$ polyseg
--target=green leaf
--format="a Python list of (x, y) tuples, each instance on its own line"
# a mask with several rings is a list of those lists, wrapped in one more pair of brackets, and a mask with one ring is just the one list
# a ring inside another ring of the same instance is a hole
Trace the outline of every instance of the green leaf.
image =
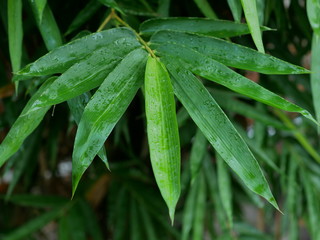
[[(196, 33), (204, 35), (217, 37), (224, 38), (238, 36), (250, 33), (248, 26), (246, 24), (231, 22), (233, 21), (220, 20), (216, 20), (200, 18), (173, 18), (161, 18), (151, 19), (144, 22), (140, 25), (140, 32), (142, 35), (149, 36), (160, 30), (178, 31), (183, 32)], [(262, 30), (268, 30), (270, 29), (262, 26)]]
[(277, 209), (279, 209), (277, 204), (271, 192), (268, 184), (256, 160), (245, 143), (229, 120), (206, 89), (192, 73), (173, 63), (175, 59), (166, 57), (165, 61), (169, 70), (173, 77), (173, 86), (176, 95), (187, 110), (193, 120), (216, 150), (227, 163), (238, 175), (250, 190), (262, 196), (266, 199)]
[(208, 1), (206, 0), (194, 0), (194, 1), (202, 13), (205, 17), (213, 19), (217, 19), (217, 17), (215, 13), (211, 7)]
[(45, 91), (41, 94), (38, 100), (40, 107), (45, 106), (54, 105), (75, 97), (94, 88), (99, 86), (105, 78), (123, 58), (126, 55), (133, 50), (141, 46), (136, 39), (127, 38), (123, 38), (117, 40), (110, 44), (95, 51), (84, 59), (71, 67), (64, 73)]
[(33, 219), (28, 222), (25, 223), (20, 227), (3, 237), (2, 240), (13, 240), (26, 239), (26, 237), (40, 229), (47, 224), (62, 215), (66, 207), (67, 206), (62, 206), (64, 207), (57, 208), (43, 214), (38, 217)]
[[(152, 36), (151, 43), (166, 44), (167, 48), (169, 48), (169, 44), (174, 45), (170, 48), (176, 48), (176, 44), (182, 47), (187, 47), (216, 60), (221, 63), (228, 66), (242, 69), (260, 72), (266, 74), (297, 74), (310, 73), (310, 71), (298, 66), (286, 62), (266, 54), (264, 54), (249, 48), (220, 39), (213, 37), (202, 36), (194, 34), (169, 31), (160, 31)], [(157, 48), (156, 44), (152, 44), (153, 47)], [(161, 49), (164, 51), (167, 49)], [(169, 52), (172, 51), (168, 49)]]
[(320, 54), (319, 56), (320, 48), (320, 32), (318, 33), (314, 32), (312, 41), (311, 60), (311, 85), (313, 101), (316, 114), (316, 119), (317, 117), (318, 122), (320, 122), (320, 73)]
[[(74, 119), (77, 125), (79, 125), (80, 120), (84, 111), (85, 107), (90, 100), (91, 99), (91, 95), (89, 91), (67, 101), (69, 108)], [(110, 170), (105, 148), (104, 145), (98, 153), (98, 155), (100, 158), (104, 163), (109, 170)]]
[(318, 33), (319, 36), (320, 32), (320, 2), (317, 0), (307, 0), (307, 5), (306, 3), (308, 18), (310, 23), (312, 28), (313, 28), (314, 32)]
[(36, 103), (40, 95), (48, 88), (49, 88), (52, 83), (57, 77), (52, 77), (45, 82), (38, 91), (34, 94), (25, 107), (22, 112), (13, 125), (10, 130), (6, 137), (3, 141), (0, 146), (0, 168), (4, 164), (6, 160), (14, 154), (19, 149), (26, 137), (30, 135), (39, 124), (50, 107), (36, 107)]
[(241, 20), (242, 8), (240, 0), (227, 0), (228, 2), (228, 4), (231, 10), (233, 17), (236, 22), (240, 22)]
[(115, 0), (97, 0), (100, 2), (104, 5), (108, 7), (113, 8), (119, 12), (123, 14), (124, 13), (123, 11), (118, 5)]
[(228, 170), (226, 167), (225, 163), (219, 154), (216, 155), (217, 163), (217, 174), (219, 191), (222, 205), (226, 213), (228, 220), (230, 228), (232, 228), (233, 223), (233, 219), (232, 198), (232, 188), (231, 184), (230, 177)]
[(121, 38), (135, 38), (134, 33), (130, 30), (126, 28), (116, 28), (91, 34), (81, 38), (77, 39), (62, 46), (53, 50), (36, 61), (28, 65), (16, 74), (22, 75), (29, 76), (39, 76), (65, 72), (69, 68), (94, 51), (99, 49)]
[(161, 193), (168, 207), (171, 220), (173, 224), (175, 208), (180, 194), (180, 145), (178, 128), (176, 116), (174, 95), (169, 75), (164, 65), (157, 59), (149, 57), (146, 68), (145, 79), (145, 102), (147, 125), (148, 140), (150, 152), (150, 157), (155, 178)]
[(262, 53), (265, 53), (260, 29), (258, 13), (257, 8), (256, 0), (241, 0), (242, 5), (246, 19), (254, 42), (258, 50)]
[(191, 183), (193, 183), (196, 177), (197, 176), (202, 165), (203, 160), (206, 152), (207, 152), (208, 144), (207, 140), (200, 130), (198, 128), (195, 136), (193, 144), (191, 149), (190, 158), (190, 165), (191, 179)]
[(101, 6), (102, 6), (100, 2), (96, 0), (92, 0), (87, 3), (87, 4), (77, 15), (73, 20), (69, 26), (65, 34), (66, 35), (68, 35), (74, 32), (75, 31), (89, 20), (98, 10)]
[(62, 39), (60, 31), (49, 5), (46, 5), (43, 11), (43, 14), (41, 11), (41, 16), (38, 14), (40, 14), (38, 6), (36, 1), (32, 0), (28, 0), (32, 8), (33, 12), (35, 16), (36, 22), (47, 49), (50, 51), (62, 45)]
[(23, 38), (22, 17), (22, 0), (8, 0), (8, 30), (9, 50), (12, 67), (13, 72), (17, 72), (20, 68), (21, 67), (22, 45)]
[(39, 18), (39, 23), (43, 22), (42, 21), (42, 19), (45, 7), (46, 7), (47, 1), (48, 0), (35, 0), (33, 1), (36, 7), (37, 15)]
[(36, 195), (18, 194), (20, 195), (14, 194), (16, 195), (12, 195), (9, 199), (6, 199), (10, 202), (20, 206), (29, 207), (43, 208), (54, 207), (60, 207), (68, 203), (69, 200), (65, 198), (57, 196), (43, 195)]
[(88, 168), (96, 154), (99, 152), (110, 133), (125, 111), (135, 95), (142, 83), (142, 76), (145, 60), (146, 62), (146, 52), (141, 49), (136, 49), (127, 55), (112, 72), (108, 75), (85, 108), (84, 112), (80, 121), (75, 140), (73, 155), (73, 167), (72, 174), (73, 196), (74, 194), (80, 179), (85, 170)]
[(286, 111), (300, 113), (307, 118), (316, 123), (316, 121), (309, 112), (302, 108), (285, 100), (281, 97), (266, 89), (254, 82), (246, 78), (220, 63), (194, 50), (180, 46), (181, 47), (174, 46), (172, 43), (167, 45), (161, 45), (157, 47), (157, 51), (166, 53), (162, 55), (170, 55), (183, 60), (181, 65), (204, 78), (211, 80), (228, 88), (234, 91), (266, 104)]

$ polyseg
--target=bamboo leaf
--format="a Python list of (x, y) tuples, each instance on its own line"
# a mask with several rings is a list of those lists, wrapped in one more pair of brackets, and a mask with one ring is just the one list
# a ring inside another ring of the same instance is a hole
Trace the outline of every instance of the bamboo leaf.
[(111, 132), (115, 125), (119, 120), (137, 92), (142, 83), (142, 75), (144, 64), (146, 60), (146, 52), (141, 49), (136, 49), (126, 56), (112, 72), (108, 76), (103, 82), (90, 101), (87, 105), (80, 121), (75, 140), (73, 155), (73, 167), (72, 174), (73, 196), (74, 194), (80, 179), (85, 170), (88, 168), (96, 154), (99, 152), (105, 141)]
[(246, 19), (254, 42), (258, 50), (262, 53), (265, 53), (260, 29), (258, 13), (257, 8), (256, 0), (241, 0), (242, 5)]
[(240, 22), (241, 18), (242, 10), (242, 8), (240, 0), (227, 0), (228, 2), (228, 4), (231, 10), (233, 17), (236, 22)]
[(47, 49), (50, 51), (62, 45), (62, 39), (60, 31), (49, 5), (45, 5), (45, 7), (41, 13), (40, 13), (37, 1), (32, 0), (28, 0), (31, 6), (35, 16), (36, 22)]
[(180, 194), (180, 146), (178, 128), (176, 117), (175, 104), (173, 91), (169, 75), (164, 65), (159, 60), (149, 57), (146, 68), (145, 79), (145, 97), (148, 140), (150, 152), (150, 157), (155, 178), (161, 193), (168, 207), (171, 220), (173, 224), (175, 208)]
[(203, 36), (187, 33), (168, 31), (159, 31), (152, 36), (151, 41), (151, 46), (157, 49), (157, 45), (154, 43), (162, 44), (166, 44), (168, 49), (171, 43), (175, 49), (177, 44), (182, 47), (188, 47), (217, 61), (225, 65), (236, 68), (259, 72), (266, 74), (300, 74), (309, 73), (311, 72), (299, 66), (294, 65), (271, 56), (266, 54), (261, 53), (252, 49), (220, 39), (213, 37)]
[[(146, 36), (150, 36), (156, 32), (161, 30), (178, 31), (183, 32), (196, 33), (209, 36), (224, 38), (238, 36), (250, 33), (249, 27), (245, 24), (232, 22), (233, 21), (220, 20), (216, 20), (201, 18), (178, 18), (172, 17), (170, 18), (161, 18), (151, 19), (144, 22), (140, 26), (140, 33)], [(261, 30), (268, 30), (270, 29), (262, 26)]]
[[(52, 83), (57, 77), (52, 77), (45, 82), (38, 91), (34, 94), (25, 107), (22, 112), (13, 125), (10, 130), (6, 137), (3, 141), (0, 146), (0, 168), (4, 164), (6, 160), (14, 154), (19, 149), (26, 137), (30, 135), (39, 124), (50, 107), (41, 107), (43, 108), (36, 107), (36, 103), (40, 95), (48, 88), (49, 88)], [(38, 109), (35, 112), (34, 108)]]
[(226, 213), (228, 220), (230, 228), (232, 228), (233, 223), (233, 219), (232, 196), (232, 190), (229, 173), (228, 174), (228, 170), (226, 167), (225, 163), (219, 154), (216, 155), (217, 163), (217, 174), (219, 191), (222, 205)]
[(34, 0), (34, 4), (36, 5), (37, 15), (39, 18), (40, 24), (42, 21), (43, 13), (47, 3), (47, 0)]
[(205, 17), (213, 19), (217, 19), (217, 17), (214, 11), (207, 0), (194, 0), (194, 1), (202, 13)]
[(68, 35), (74, 32), (75, 31), (84, 24), (96, 13), (98, 9), (102, 6), (100, 2), (96, 0), (92, 0), (87, 3), (87, 4), (77, 15), (73, 20), (69, 26), (65, 34), (66, 35)]
[(173, 86), (176, 95), (187, 110), (193, 120), (198, 126), (208, 140), (216, 150), (227, 163), (238, 175), (250, 190), (262, 196), (266, 199), (277, 209), (279, 209), (277, 204), (271, 192), (268, 184), (256, 160), (242, 139), (229, 120), (206, 89), (192, 73), (175, 64), (173, 58), (166, 57), (165, 62), (169, 70), (173, 77)]
[(157, 51), (166, 53), (162, 55), (168, 54), (183, 60), (182, 65), (198, 75), (222, 85), (234, 91), (242, 94), (262, 103), (290, 112), (297, 112), (301, 114), (312, 121), (317, 124), (316, 120), (312, 116), (308, 111), (298, 106), (287, 101), (281, 97), (266, 89), (254, 82), (233, 71), (224, 65), (194, 50), (180, 46), (181, 47), (175, 47), (172, 44), (168, 45), (164, 45), (158, 46)]
[(197, 129), (197, 130), (194, 141), (192, 147), (190, 157), (190, 165), (191, 179), (191, 183), (193, 183), (195, 179), (198, 174), (202, 164), (202, 162), (206, 152), (207, 152), (207, 147), (208, 143), (205, 137), (199, 129)]
[(39, 76), (65, 72), (69, 68), (94, 51), (99, 49), (122, 38), (135, 38), (134, 33), (130, 30), (126, 28), (116, 28), (108, 30), (99, 32), (88, 35), (70, 42), (60, 47), (53, 50), (36, 61), (28, 65), (16, 74), (27, 76)]
[(314, 32), (318, 34), (319, 36), (320, 32), (320, 2), (317, 0), (307, 0), (306, 3), (308, 18), (312, 28), (313, 28)]
[(114, 68), (120, 61), (125, 56), (133, 50), (139, 47), (140, 45), (136, 39), (124, 38), (117, 40), (110, 44), (95, 51), (80, 62), (75, 64), (64, 73), (45, 91), (39, 96), (38, 102), (40, 107), (57, 104), (77, 96), (94, 88), (99, 86), (105, 78)]
[(97, 0), (100, 2), (104, 5), (108, 7), (113, 8), (123, 14), (124, 14), (123, 10), (119, 7), (115, 0)]
[(9, 46), (9, 50), (12, 67), (13, 72), (17, 72), (20, 68), (21, 67), (22, 47), (23, 36), (22, 19), (22, 0), (8, 0), (8, 32)]

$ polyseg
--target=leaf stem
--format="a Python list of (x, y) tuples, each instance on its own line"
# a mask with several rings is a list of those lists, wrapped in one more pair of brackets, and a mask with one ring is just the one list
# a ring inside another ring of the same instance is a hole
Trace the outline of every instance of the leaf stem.
[(133, 28), (117, 15), (114, 9), (111, 9), (111, 12), (103, 22), (98, 29), (97, 32), (101, 31), (110, 20), (113, 19), (117, 20), (119, 23), (133, 31), (136, 36), (138, 40), (150, 54), (153, 58), (157, 58), (154, 52), (143, 39)]
[(311, 145), (306, 138), (291, 121), (288, 117), (287, 115), (286, 115), (281, 111), (277, 109), (274, 110), (275, 113), (290, 130), (292, 130), (292, 132), (297, 141), (301, 144), (301, 145), (316, 161), (320, 163), (320, 156), (317, 152)]

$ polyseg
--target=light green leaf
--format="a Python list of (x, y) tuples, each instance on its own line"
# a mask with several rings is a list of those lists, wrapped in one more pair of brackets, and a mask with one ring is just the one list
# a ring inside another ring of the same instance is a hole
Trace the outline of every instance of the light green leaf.
[[(196, 33), (204, 35), (217, 37), (224, 38), (238, 36), (250, 33), (248, 26), (246, 24), (231, 22), (233, 21), (220, 20), (216, 20), (200, 18), (177, 18), (173, 17), (171, 18), (161, 18), (151, 19), (144, 22), (140, 25), (140, 32), (142, 35), (149, 36), (160, 30), (178, 31), (183, 32)], [(268, 30), (270, 29), (262, 26), (262, 30)]]
[(248, 25), (254, 42), (258, 50), (262, 53), (265, 53), (264, 48), (259, 24), (259, 20), (257, 8), (256, 0), (241, 0), (242, 5), (246, 19)]
[(42, 21), (43, 13), (47, 3), (47, 0), (33, 0), (30, 2), (34, 2), (34, 3), (36, 7), (37, 13), (38, 18), (39, 16), (39, 23), (43, 22)]
[(74, 194), (80, 179), (85, 170), (88, 168), (96, 154), (98, 153), (117, 122), (118, 122), (132, 100), (142, 83), (142, 75), (144, 68), (144, 64), (146, 60), (146, 52), (141, 49), (136, 49), (127, 55), (112, 72), (108, 75), (85, 108), (84, 112), (80, 121), (75, 140), (73, 155), (73, 167), (72, 174), (73, 196)]
[(145, 99), (148, 140), (150, 152), (150, 157), (155, 178), (161, 193), (168, 207), (171, 220), (173, 224), (175, 208), (180, 194), (180, 145), (178, 127), (176, 117), (174, 95), (169, 75), (164, 65), (157, 59), (149, 57), (146, 68), (145, 79)]
[(208, 143), (205, 137), (199, 129), (197, 129), (196, 135), (195, 135), (193, 144), (191, 149), (190, 160), (191, 184), (192, 183), (193, 183), (196, 177), (197, 176), (202, 165), (203, 160), (208, 148)]
[(164, 45), (164, 44), (157, 47), (157, 51), (173, 56), (177, 59), (179, 58), (183, 60), (181, 65), (204, 78), (211, 80), (228, 88), (234, 91), (271, 106), (287, 111), (300, 113), (307, 118), (316, 123), (316, 121), (309, 112), (302, 108), (285, 100), (281, 97), (266, 89), (254, 82), (246, 78), (220, 63), (192, 49), (180, 46), (180, 47), (170, 44)]
[(96, 0), (92, 0), (87, 3), (87, 4), (77, 15), (73, 20), (69, 26), (65, 34), (66, 35), (68, 35), (72, 33), (84, 24), (96, 13), (98, 9), (102, 6), (100, 2)]
[(13, 72), (17, 72), (20, 68), (21, 67), (22, 45), (23, 38), (22, 17), (22, 0), (8, 0), (8, 30), (9, 50), (12, 67)]
[(175, 64), (174, 63), (175, 59), (166, 57), (165, 62), (169, 70), (173, 77), (173, 82), (174, 90), (176, 95), (187, 110), (194, 121), (215, 149), (228, 164), (238, 175), (250, 190), (262, 196), (266, 199), (277, 209), (279, 209), (277, 204), (271, 192), (268, 184), (256, 160), (245, 143), (229, 120), (206, 89), (192, 73)]
[(228, 2), (228, 4), (231, 10), (233, 17), (236, 22), (240, 22), (241, 20), (242, 8), (240, 0), (227, 0)]
[[(89, 91), (67, 101), (70, 111), (77, 125), (79, 125), (80, 120), (84, 111), (85, 107), (90, 100), (91, 99), (91, 95)], [(100, 158), (104, 163), (109, 170), (110, 170), (105, 148), (104, 145), (98, 153), (98, 155)]]
[(232, 197), (232, 188), (231, 184), (230, 177), (228, 170), (226, 167), (225, 163), (219, 154), (216, 154), (217, 164), (217, 174), (219, 191), (222, 205), (226, 213), (228, 220), (230, 228), (232, 228), (233, 222), (233, 218)]
[[(165, 44), (168, 48), (168, 44), (172, 44), (175, 49), (177, 44), (182, 47), (187, 47), (216, 60), (221, 63), (228, 66), (248, 70), (255, 71), (267, 74), (297, 74), (310, 73), (310, 71), (298, 66), (286, 62), (266, 54), (261, 53), (252, 49), (217, 38), (213, 37), (203, 36), (187, 33), (168, 31), (159, 31), (152, 36), (151, 43)], [(156, 44), (152, 44), (153, 47), (157, 48)]]
[(65, 72), (69, 68), (94, 51), (99, 49), (121, 38), (135, 38), (134, 33), (130, 30), (126, 28), (114, 28), (112, 29), (91, 34), (81, 38), (75, 40), (67, 44), (53, 50), (36, 61), (28, 65), (16, 74), (22, 75), (29, 76), (39, 76)]
[(141, 46), (136, 39), (127, 38), (123, 38), (117, 40), (110, 44), (95, 51), (84, 59), (71, 67), (64, 73), (45, 91), (41, 94), (38, 100), (40, 107), (57, 104), (77, 96), (94, 88), (99, 86), (105, 78), (123, 58), (126, 55), (133, 50)]
[(318, 33), (319, 36), (320, 32), (320, 4), (319, 0), (307, 0), (306, 2), (307, 12), (309, 20), (310, 23), (312, 28), (313, 28), (314, 32)]
[[(52, 83), (57, 77), (52, 77), (45, 82), (38, 91), (34, 94), (25, 107), (22, 112), (13, 125), (10, 130), (6, 137), (3, 141), (0, 146), (0, 168), (4, 164), (6, 160), (14, 154), (19, 149), (26, 137), (30, 135), (38, 125), (39, 125), (47, 111), (49, 110), (50, 106), (41, 108), (35, 106), (38, 99), (41, 94), (48, 88), (49, 88)], [(34, 109), (38, 109), (35, 111)]]
[(217, 17), (215, 13), (211, 7), (208, 1), (206, 0), (194, 0), (194, 1), (202, 13), (205, 17), (213, 19), (217, 19)]
[(62, 45), (62, 39), (60, 31), (49, 5), (46, 5), (43, 11), (43, 14), (41, 11), (41, 16), (39, 15), (40, 13), (38, 7), (37, 2), (33, 0), (29, 0), (29, 2), (32, 8), (33, 12), (35, 16), (36, 22), (47, 49), (50, 51)]
[(313, 101), (316, 114), (316, 118), (320, 124), (320, 73), (320, 45), (320, 30), (317, 34), (316, 31), (313, 35), (312, 43), (311, 58), (311, 85)]

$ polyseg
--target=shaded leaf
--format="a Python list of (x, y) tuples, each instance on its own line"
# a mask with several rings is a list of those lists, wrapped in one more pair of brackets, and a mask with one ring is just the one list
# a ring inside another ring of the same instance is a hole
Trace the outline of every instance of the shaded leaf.
[(217, 17), (215, 13), (211, 7), (208, 1), (206, 0), (194, 0), (194, 1), (204, 16), (208, 18), (214, 19), (218, 18)]
[(240, 22), (241, 18), (242, 10), (242, 8), (240, 0), (227, 0), (228, 2), (228, 4), (231, 10), (233, 17), (236, 22)]
[(175, 208), (180, 194), (180, 145), (177, 121), (176, 118), (174, 95), (169, 75), (164, 65), (157, 59), (149, 57), (146, 68), (145, 79), (145, 100), (147, 124), (148, 141), (150, 152), (150, 157), (155, 178), (161, 193), (168, 207), (171, 220), (173, 224)]
[(37, 15), (39, 18), (41, 24), (42, 20), (43, 13), (47, 3), (47, 0), (34, 0), (35, 5), (36, 5)]

